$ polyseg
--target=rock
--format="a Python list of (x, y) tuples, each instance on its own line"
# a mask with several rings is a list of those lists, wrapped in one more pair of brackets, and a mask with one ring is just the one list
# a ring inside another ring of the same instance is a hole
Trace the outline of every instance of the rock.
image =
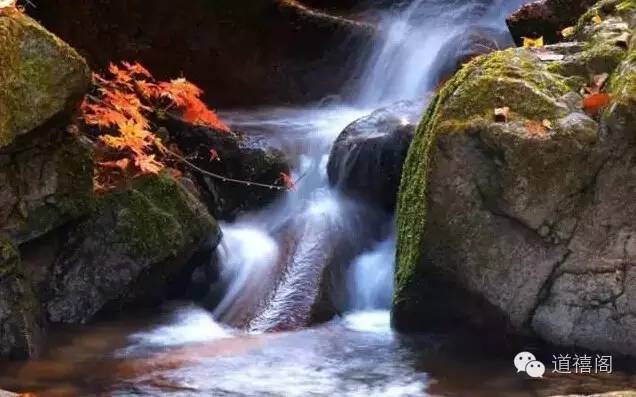
[(0, 16), (0, 149), (9, 145), (20, 136), (25, 134), (40, 126), (53, 117), (75, 106), (87, 90), (90, 81), (88, 68), (84, 60), (70, 47), (47, 31), (32, 19), (19, 12), (3, 12)]
[(18, 244), (40, 236), (69, 221), (89, 211), (92, 201), (92, 159), (90, 150), (75, 137), (70, 135), (65, 128), (70, 119), (70, 111), (77, 106), (89, 83), (89, 73), (86, 63), (75, 51), (22, 13), (6, 11), (0, 15), (0, 186), (0, 232), (9, 234)]
[(81, 142), (79, 138), (72, 136), (63, 129), (52, 127), (44, 131), (35, 131), (25, 136), (29, 141), (22, 144), (15, 144), (0, 150), (0, 219), (0, 231), (8, 234), (20, 244), (41, 236), (72, 220), (89, 212), (94, 204), (93, 189), (93, 162), (91, 148)]
[(24, 14), (13, 10), (4, 10), (0, 15), (0, 271), (0, 358), (25, 359), (38, 355), (46, 321), (36, 293), (47, 276), (48, 268), (31, 267), (23, 261), (18, 251), (33, 248), (29, 243), (90, 212), (94, 203), (93, 190), (93, 162), (91, 149), (78, 138), (67, 131), (73, 112), (87, 89), (90, 81), (88, 68), (84, 60), (71, 48)]
[[(561, 63), (544, 63), (532, 49), (511, 49), (475, 59), (445, 85), (429, 107), (417, 131), (403, 169), (398, 208), (397, 272), (393, 314), (394, 325), (403, 330), (419, 330), (436, 325), (452, 327), (459, 323), (472, 325), (496, 338), (507, 332), (537, 335), (554, 344), (636, 356), (636, 268), (636, 244), (631, 236), (636, 235), (636, 180), (635, 114), (636, 104), (636, 44), (632, 41), (630, 47), (622, 50), (618, 67), (612, 72), (606, 89), (613, 102), (600, 118), (594, 119), (581, 112), (577, 86), (568, 75), (559, 74)], [(604, 22), (599, 25), (582, 21), (577, 28), (577, 37), (584, 41), (580, 47), (566, 49), (572, 54), (612, 42), (618, 25), (620, 32), (635, 27), (634, 10), (626, 11), (617, 0), (600, 2)], [(510, 108), (507, 122), (494, 122), (493, 110), (506, 106)], [(530, 127), (545, 120), (551, 121), (552, 129)], [(589, 58), (579, 57), (583, 69), (590, 70)]]
[(389, 107), (380, 109), (352, 123), (343, 130), (332, 147), (327, 168), (330, 183), (346, 194), (354, 197), (361, 198), (386, 210), (392, 212), (395, 205), (403, 161), (412, 139), (421, 108), (421, 103), (403, 102)]
[(349, 24), (326, 23), (324, 18), (310, 18), (290, 11), (277, 0), (242, 0), (188, 1), (175, 8), (173, 0), (156, 0), (150, 9), (145, 0), (110, 0), (72, 4), (64, 0), (50, 0), (28, 9), (43, 25), (81, 51), (96, 70), (104, 69), (113, 60), (135, 60), (141, 62), (162, 80), (183, 75), (205, 90), (207, 103), (224, 108), (263, 105), (264, 101), (272, 103), (304, 103), (318, 100), (339, 90), (347, 81), (373, 37), (368, 30)]
[(208, 244), (216, 245), (220, 237), (220, 231), (214, 219), (210, 217), (201, 203), (170, 177), (161, 175), (141, 177), (127, 190), (110, 193), (100, 199), (96, 210), (89, 218), (73, 228), (68, 238), (68, 242), (55, 262), (51, 275), (50, 290), (45, 298), (48, 317), (51, 322), (74, 323), (87, 322), (102, 310), (112, 310), (131, 303), (140, 304), (153, 303), (165, 297), (172, 281), (183, 276), (188, 278), (193, 270), (188, 262), (194, 252)]
[(509, 17), (506, 21), (510, 31), (517, 45), (522, 45), (523, 41), (523, 37), (535, 38), (543, 36), (546, 43), (556, 43), (562, 38), (560, 33), (562, 29), (574, 25), (578, 18), (598, 1), (596, 0), (539, 0), (530, 3), (523, 6)]
[[(281, 173), (290, 174), (290, 169), (286, 156), (279, 150), (260, 146), (252, 145), (238, 134), (223, 132), (173, 121), (168, 124), (171, 142), (175, 143), (191, 162), (203, 170), (234, 179), (283, 187), (281, 180)], [(283, 190), (231, 182), (222, 180), (194, 171), (191, 178), (197, 185), (204, 201), (215, 218), (222, 220), (232, 220), (242, 212), (262, 208), (280, 196)], [(210, 149), (215, 150), (220, 156), (219, 160), (211, 160)]]
[[(562, 54), (565, 58), (556, 62), (551, 62), (547, 65), (551, 71), (571, 78), (569, 83), (576, 92), (596, 75), (613, 72), (625, 56), (629, 39), (632, 33), (630, 26), (623, 18), (629, 19), (629, 14), (623, 17), (616, 15), (618, 11), (612, 11), (612, 1), (600, 3), (582, 16), (575, 30), (573, 38), (577, 40), (576, 42), (562, 43), (546, 47), (546, 51)], [(602, 24), (597, 24), (590, 21), (592, 15), (602, 15)]]
[(21, 266), (19, 253), (16, 247), (7, 239), (0, 235), (0, 359), (25, 359), (30, 358), (38, 354), (41, 335), (41, 322), (40, 309), (30, 282), (27, 278)]

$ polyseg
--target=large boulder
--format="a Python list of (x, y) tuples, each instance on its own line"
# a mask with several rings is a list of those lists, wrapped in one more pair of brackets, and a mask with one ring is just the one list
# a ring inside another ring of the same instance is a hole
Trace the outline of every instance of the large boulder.
[(562, 29), (573, 25), (582, 14), (590, 7), (595, 4), (598, 0), (539, 0), (526, 4), (506, 19), (510, 31), (516, 43), (520, 46), (523, 42), (523, 37), (536, 38), (542, 36), (547, 43), (555, 43), (562, 39), (561, 33)]
[(74, 3), (63, 0), (47, 0), (27, 9), (50, 30), (65, 40), (87, 57), (91, 66), (99, 71), (114, 60), (137, 60), (152, 70), (156, 77), (163, 80), (184, 74), (206, 91), (206, 100), (217, 107), (229, 107), (261, 105), (265, 102), (276, 103), (296, 103), (318, 100), (339, 90), (349, 79), (351, 70), (358, 66), (360, 58), (374, 36), (364, 25), (345, 23), (337, 19), (319, 17), (312, 13), (300, 12), (279, 0), (194, 0), (182, 2), (176, 8), (173, 0), (155, 0), (149, 8), (147, 0), (107, 0), (99, 2), (85, 1)]
[(88, 321), (102, 310), (117, 309), (126, 304), (153, 303), (164, 298), (172, 282), (181, 278), (187, 279), (193, 270), (189, 260), (197, 250), (211, 244), (215, 246), (220, 238), (220, 231), (215, 221), (197, 199), (177, 182), (167, 175), (140, 177), (130, 188), (108, 194), (100, 199), (96, 210), (89, 218), (73, 228), (68, 237), (68, 242), (55, 262), (50, 279), (50, 289), (44, 297), (49, 320), (53, 322), (75, 323)]
[(411, 102), (401, 102), (391, 106), (377, 110), (370, 115), (355, 121), (345, 128), (335, 141), (331, 151), (327, 167), (329, 183), (348, 195), (362, 199), (390, 212), (394, 210), (403, 162), (412, 139), (423, 104)]
[[(607, 89), (612, 100), (611, 106), (597, 119), (582, 112), (578, 81), (559, 73), (563, 60), (552, 64), (541, 60), (546, 53), (516, 48), (477, 58), (461, 70), (436, 96), (419, 127), (405, 163), (399, 197), (396, 289), (393, 316), (397, 328), (414, 331), (435, 325), (456, 326), (459, 321), (497, 335), (503, 331), (538, 335), (551, 343), (636, 356), (636, 299), (635, 247), (632, 237), (636, 231), (635, 131), (636, 85), (634, 40), (628, 47), (615, 42), (617, 29), (630, 35), (636, 21), (633, 8), (625, 8), (622, 1), (603, 1), (597, 10), (605, 22), (598, 24), (582, 20), (577, 35), (584, 45), (567, 47), (574, 55), (598, 45), (616, 45), (621, 53), (619, 66), (611, 74)], [(495, 121), (494, 108), (510, 107), (507, 119)], [(583, 70), (594, 70), (593, 58), (577, 57)], [(566, 51), (558, 46), (547, 51)]]
[(16, 247), (5, 237), (0, 236), (0, 358), (21, 359), (30, 358), (38, 353), (41, 334), (41, 321), (40, 308), (29, 280), (25, 277), (24, 270), (21, 266), (19, 253)]
[(77, 139), (66, 131), (65, 125), (69, 120), (68, 115), (79, 102), (89, 83), (89, 73), (85, 62), (73, 49), (49, 33), (30, 18), (16, 11), (6, 11), (0, 14), (0, 186), (0, 231), (9, 234), (19, 243), (35, 238), (89, 211), (92, 199), (92, 161), (90, 150)]

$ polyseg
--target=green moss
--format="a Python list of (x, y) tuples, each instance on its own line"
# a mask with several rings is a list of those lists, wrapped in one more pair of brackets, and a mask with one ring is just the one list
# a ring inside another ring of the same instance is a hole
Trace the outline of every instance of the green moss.
[[(51, 136), (40, 135), (29, 141), (30, 147), (14, 155), (7, 166), (0, 168), (0, 173), (7, 175), (11, 191), (24, 195), (15, 198), (22, 207), (21, 211), (15, 211), (2, 228), (20, 243), (42, 235), (69, 221), (87, 214), (93, 210), (95, 203), (93, 191), (93, 165), (92, 150), (81, 142), (77, 137), (68, 135), (64, 132), (54, 130)], [(16, 203), (7, 203), (8, 206)]]
[[(549, 72), (560, 74), (569, 77), (576, 76), (580, 77), (585, 80), (583, 85), (587, 84), (592, 76), (603, 73), (611, 73), (625, 57), (626, 51), (622, 48), (610, 42), (600, 42), (591, 46), (587, 46), (579, 53), (569, 56), (564, 61), (551, 63), (548, 67)], [(581, 88), (581, 84), (577, 87), (572, 85), (572, 79), (568, 83), (576, 92)]]
[(439, 117), (440, 108), (471, 75), (475, 68), (480, 67), (485, 61), (485, 57), (479, 57), (464, 67), (449, 81), (444, 86), (432, 100), (419, 124), (413, 141), (408, 152), (403, 168), (398, 198), (397, 219), (397, 262), (395, 280), (394, 305), (398, 306), (410, 298), (408, 290), (415, 277), (415, 269), (421, 262), (421, 249), (426, 222), (427, 204), (428, 173), (434, 145), (434, 129)]
[(55, 159), (55, 164), (57, 172), (58, 186), (57, 208), (68, 217), (75, 218), (86, 214), (94, 209), (95, 203), (95, 198), (93, 190), (93, 179), (94, 161), (92, 149), (78, 140), (78, 138), (72, 136), (65, 139), (65, 143), (60, 146)]
[(0, 147), (9, 145), (18, 135), (25, 134), (57, 114), (67, 109), (69, 105), (79, 100), (88, 87), (89, 81), (89, 70), (84, 60), (70, 47), (42, 27), (36, 22), (22, 13), (6, 12), (0, 15)]
[(210, 229), (210, 224), (216, 225), (214, 221), (204, 210), (196, 207), (196, 200), (175, 181), (168, 175), (163, 174), (155, 176), (149, 176), (138, 178), (129, 189), (109, 194), (101, 199), (97, 210), (102, 213), (113, 213), (117, 218), (116, 234), (123, 244), (133, 247), (134, 258), (162, 258), (176, 254), (180, 248), (188, 245), (195, 236), (199, 236)]
[(445, 102), (442, 110), (444, 119), (466, 120), (478, 116), (486, 116), (491, 114), (495, 108), (507, 106), (515, 113), (529, 119), (555, 118), (564, 112), (557, 104), (558, 98), (569, 91), (569, 87), (563, 78), (549, 72), (545, 66), (532, 54), (528, 50), (511, 49), (504, 51), (500, 51), (484, 57), (477, 63), (472, 63), (467, 66), (470, 78), (455, 91), (451, 100)]
[(0, 277), (4, 276), (5, 274), (14, 273), (19, 266), (20, 259), (18, 250), (17, 249), (6, 236), (0, 236)]
[(632, 125), (636, 120), (634, 109), (636, 106), (636, 41), (632, 41), (632, 44), (629, 49), (628, 54), (612, 75), (608, 84), (607, 89), (611, 98), (611, 105), (609, 109), (609, 116), (621, 119), (628, 125)]

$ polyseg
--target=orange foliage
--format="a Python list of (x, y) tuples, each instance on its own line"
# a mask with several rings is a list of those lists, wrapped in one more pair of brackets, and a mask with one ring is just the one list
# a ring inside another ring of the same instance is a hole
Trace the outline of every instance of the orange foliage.
[(138, 63), (122, 62), (120, 67), (112, 63), (108, 69), (109, 77), (93, 74), (93, 81), (96, 87), (96, 95), (86, 97), (82, 105), (82, 118), (85, 123), (97, 127), (100, 133), (98, 138), (104, 149), (96, 173), (96, 189), (107, 189), (115, 185), (115, 180), (122, 176), (155, 173), (160, 172), (165, 166), (162, 162), (162, 157), (167, 151), (162, 141), (153, 132), (149, 117), (154, 114), (164, 114), (170, 110), (187, 122), (212, 128), (221, 132), (229, 132), (228, 128), (200, 98), (204, 92), (193, 84), (182, 78), (166, 82), (156, 82), (148, 70)]
[(605, 93), (597, 92), (589, 95), (584, 98), (582, 103), (582, 107), (585, 112), (591, 115), (596, 115), (609, 104), (610, 100), (610, 96)]

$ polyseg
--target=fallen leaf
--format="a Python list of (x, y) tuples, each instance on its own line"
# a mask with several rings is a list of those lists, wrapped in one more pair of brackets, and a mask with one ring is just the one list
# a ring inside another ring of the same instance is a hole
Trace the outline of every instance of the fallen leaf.
[(523, 47), (526, 48), (540, 48), (544, 46), (544, 40), (542, 35), (541, 37), (534, 39), (532, 38), (522, 37), (523, 41)]
[(598, 25), (602, 23), (602, 17), (601, 19), (600, 15), (596, 14), (591, 20), (594, 24)]
[(280, 175), (279, 179), (285, 187), (289, 190), (294, 190), (295, 188), (295, 183), (293, 179), (288, 174), (281, 172)]
[(494, 111), (494, 117), (496, 122), (506, 122), (508, 121), (508, 117), (510, 110), (510, 108), (506, 106), (507, 107), (495, 108)]
[(221, 160), (220, 157), (218, 153), (215, 149), (211, 149), (209, 150), (210, 158), (209, 160), (210, 162), (215, 161), (219, 161)]
[(553, 128), (553, 126), (550, 120), (546, 119), (545, 118), (542, 122), (542, 125), (548, 130), (552, 130)]
[(585, 112), (591, 115), (596, 115), (604, 108), (609, 104), (610, 100), (610, 96), (605, 93), (598, 93), (598, 92), (589, 95), (584, 98), (582, 103), (582, 107)]
[(534, 135), (541, 136), (546, 134), (546, 128), (543, 124), (543, 122), (537, 121), (528, 121), (526, 124), (526, 128), (528, 131), (529, 135)]
[(561, 31), (561, 35), (563, 38), (567, 38), (572, 36), (575, 32), (575, 27), (571, 26), (565, 28)]

